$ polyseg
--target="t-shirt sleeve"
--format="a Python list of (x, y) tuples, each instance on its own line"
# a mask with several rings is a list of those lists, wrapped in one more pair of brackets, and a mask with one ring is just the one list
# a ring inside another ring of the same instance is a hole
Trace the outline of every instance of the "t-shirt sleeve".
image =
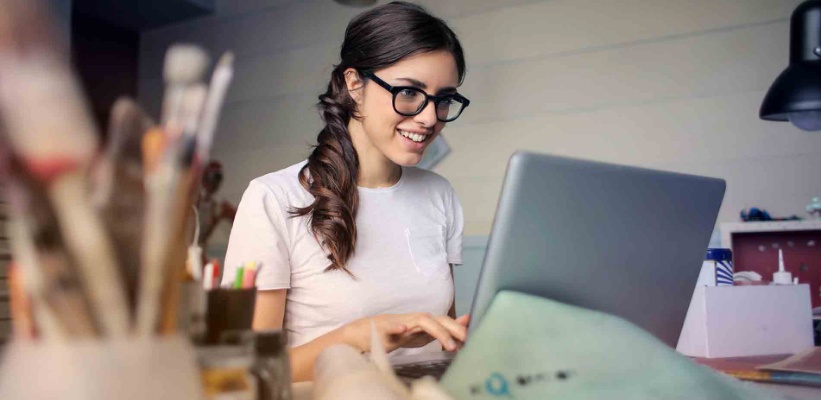
[(463, 240), (464, 218), (461, 204), (452, 187), (449, 192), (449, 204), (447, 208), (447, 255), (448, 263), (453, 264), (463, 264), (462, 252), (463, 248)]
[(225, 259), (222, 285), (230, 284), (234, 279), (237, 269), (249, 261), (256, 261), (260, 264), (256, 280), (257, 290), (289, 289), (290, 284), (289, 239), (283, 213), (284, 208), (280, 204), (271, 189), (260, 182), (252, 181), (242, 196), (231, 231)]

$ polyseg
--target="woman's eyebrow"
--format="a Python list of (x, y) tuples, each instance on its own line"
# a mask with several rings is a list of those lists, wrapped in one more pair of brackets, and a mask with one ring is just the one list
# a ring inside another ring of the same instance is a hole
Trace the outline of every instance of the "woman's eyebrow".
[[(413, 86), (422, 89), (427, 89), (427, 85), (423, 82), (412, 78), (406, 78), (395, 78), (395, 80), (399, 80), (408, 82)], [(454, 87), (446, 87), (441, 89), (436, 93), (454, 93), (458, 90)]]

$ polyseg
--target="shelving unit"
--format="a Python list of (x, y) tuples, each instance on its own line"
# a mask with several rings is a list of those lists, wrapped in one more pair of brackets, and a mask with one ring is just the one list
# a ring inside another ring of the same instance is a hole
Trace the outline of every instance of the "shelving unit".
[(734, 265), (736, 271), (755, 271), (767, 280), (772, 280), (772, 273), (778, 270), (778, 250), (783, 250), (786, 270), (799, 279), (799, 283), (809, 283), (813, 307), (821, 307), (821, 220), (758, 222), (722, 223), (720, 227), (722, 239), (722, 246), (733, 249)]

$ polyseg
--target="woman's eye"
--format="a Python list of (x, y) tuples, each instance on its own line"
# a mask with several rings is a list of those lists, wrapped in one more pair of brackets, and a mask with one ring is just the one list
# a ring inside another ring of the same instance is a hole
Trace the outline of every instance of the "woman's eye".
[(418, 95), (418, 92), (410, 89), (404, 89), (399, 92), (400, 97), (401, 96), (407, 98), (412, 98)]
[(441, 108), (447, 108), (454, 104), (455, 102), (454, 98), (445, 98), (437, 102), (437, 106)]

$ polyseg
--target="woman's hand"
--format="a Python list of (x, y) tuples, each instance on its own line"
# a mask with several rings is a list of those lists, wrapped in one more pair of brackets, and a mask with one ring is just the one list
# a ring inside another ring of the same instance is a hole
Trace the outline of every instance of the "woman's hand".
[(466, 338), (469, 315), (464, 315), (456, 319), (442, 315), (436, 316), (424, 313), (414, 314), (385, 314), (359, 319), (343, 327), (345, 341), (362, 351), (370, 351), (371, 323), (374, 323), (387, 353), (401, 347), (421, 347), (437, 339), (446, 351), (457, 351)]

